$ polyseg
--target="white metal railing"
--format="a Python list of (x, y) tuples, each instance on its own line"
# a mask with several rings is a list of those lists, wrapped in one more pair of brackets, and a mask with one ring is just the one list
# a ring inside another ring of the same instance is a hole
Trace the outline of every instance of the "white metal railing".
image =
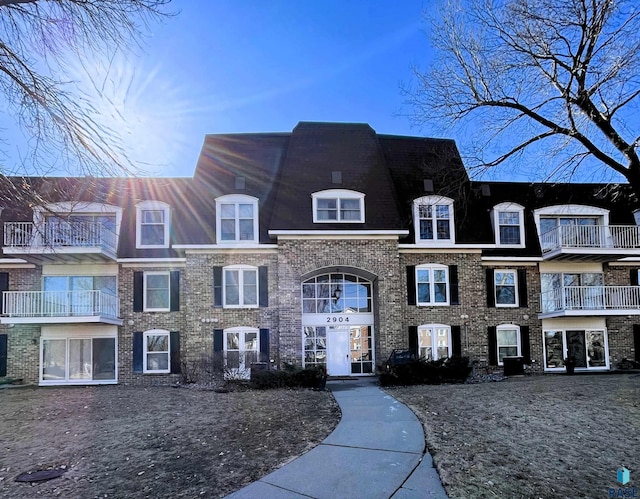
[(101, 316), (112, 318), (118, 318), (118, 298), (114, 294), (96, 290), (90, 291), (3, 291), (3, 312), (5, 316), (14, 317), (40, 317), (44, 318), (49, 317)]
[(561, 225), (541, 235), (540, 241), (543, 254), (558, 249), (592, 248), (613, 249), (623, 249), (640, 248), (640, 227), (635, 225), (624, 226), (620, 225), (605, 226), (601, 225)]
[(640, 309), (640, 286), (565, 286), (541, 293), (541, 313), (569, 310), (623, 310)]
[(31, 222), (4, 222), (4, 246), (16, 248), (27, 247), (35, 248), (42, 247), (100, 247), (106, 250), (116, 251), (117, 241), (116, 232), (102, 222), (71, 222), (56, 220), (58, 221), (39, 224)]

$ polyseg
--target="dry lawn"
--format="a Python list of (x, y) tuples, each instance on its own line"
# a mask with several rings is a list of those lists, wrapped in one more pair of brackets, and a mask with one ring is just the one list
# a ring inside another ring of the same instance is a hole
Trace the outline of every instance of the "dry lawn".
[(510, 379), (504, 382), (466, 385), (421, 386), (385, 389), (393, 396), (410, 407), (423, 422), (428, 447), (450, 498), (608, 498), (608, 488), (621, 487), (616, 481), (616, 470), (624, 464), (631, 472), (631, 481), (627, 486), (640, 488), (640, 374), (612, 375), (540, 376)]
[[(330, 393), (302, 390), (238, 391), (226, 393), (185, 388), (156, 387), (138, 388), (119, 386), (39, 388), (0, 388), (0, 496), (14, 499), (39, 497), (92, 498), (222, 497), (261, 477), (318, 444), (333, 430), (340, 418), (340, 411)], [(60, 478), (32, 484), (14, 482), (15, 477), (24, 472), (55, 468), (65, 466), (68, 471)]]

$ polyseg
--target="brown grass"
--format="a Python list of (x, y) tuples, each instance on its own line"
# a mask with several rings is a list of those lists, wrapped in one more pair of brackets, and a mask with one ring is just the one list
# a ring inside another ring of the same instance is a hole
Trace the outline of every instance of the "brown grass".
[[(228, 393), (169, 387), (137, 388), (118, 386), (38, 388), (0, 389), (0, 497), (21, 498), (46, 497), (115, 497), (119, 498), (168, 497), (222, 497), (261, 477), (318, 444), (333, 430), (340, 417), (339, 409), (329, 392), (301, 390), (239, 391)], [(33, 484), (14, 482), (15, 477), (24, 472), (55, 468), (65, 466), (68, 470), (61, 478)]]
[(409, 406), (423, 422), (428, 446), (450, 498), (608, 498), (608, 488), (620, 487), (616, 480), (616, 470), (624, 464), (631, 472), (631, 481), (627, 486), (640, 488), (640, 375), (628, 375), (542, 376), (510, 379), (504, 382), (469, 385), (420, 386), (387, 389), (388, 393)]

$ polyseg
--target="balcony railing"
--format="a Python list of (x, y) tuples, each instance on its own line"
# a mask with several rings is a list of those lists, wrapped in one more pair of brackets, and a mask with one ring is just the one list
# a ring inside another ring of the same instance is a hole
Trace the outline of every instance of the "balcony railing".
[(102, 291), (95, 290), (91, 291), (3, 291), (3, 310), (5, 316), (16, 318), (42, 318), (65, 317), (96, 317), (100, 316), (113, 319), (118, 318), (118, 300), (116, 295)]
[(609, 310), (640, 310), (640, 286), (567, 286), (541, 293), (541, 313), (572, 310), (594, 311)]
[(115, 253), (117, 244), (116, 232), (102, 222), (77, 222), (57, 221), (50, 223), (35, 224), (31, 222), (4, 222), (4, 246), (11, 248), (53, 248), (70, 247), (101, 248)]
[(615, 225), (608, 226), (598, 225), (561, 225), (541, 235), (540, 241), (543, 254), (556, 250), (563, 249), (640, 249), (640, 227), (633, 225), (629, 226)]

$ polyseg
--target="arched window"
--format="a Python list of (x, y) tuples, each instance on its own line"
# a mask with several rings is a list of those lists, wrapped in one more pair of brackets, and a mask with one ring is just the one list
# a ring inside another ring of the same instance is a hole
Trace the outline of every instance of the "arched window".
[(341, 189), (334, 189), (316, 192), (312, 194), (313, 212), (313, 223), (364, 223), (365, 219), (364, 210), (364, 194), (359, 192)]
[(216, 204), (216, 232), (218, 244), (231, 243), (257, 243), (259, 231), (258, 228), (258, 198), (245, 195), (234, 194), (219, 197), (215, 200)]
[(372, 285), (370, 281), (358, 276), (341, 273), (334, 273), (320, 275), (307, 280), (302, 284), (303, 314), (351, 313), (370, 313), (372, 309)]

